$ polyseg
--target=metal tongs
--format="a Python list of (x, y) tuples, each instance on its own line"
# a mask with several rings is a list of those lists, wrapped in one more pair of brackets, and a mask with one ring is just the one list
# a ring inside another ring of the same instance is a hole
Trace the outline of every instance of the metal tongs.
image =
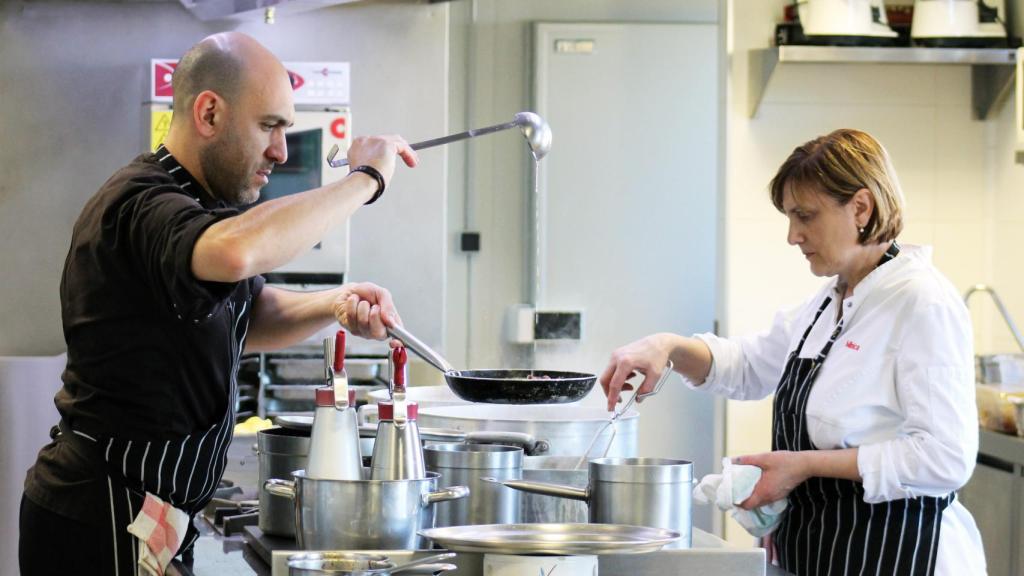
[[(521, 129), (536, 160), (542, 159), (550, 150), (552, 138), (551, 130), (545, 121), (538, 115), (532, 112), (520, 112), (514, 115), (513, 121), (477, 129), (473, 129), (455, 134), (411, 144), (413, 151), (437, 146), (517, 127)], [(340, 149), (336, 143), (330, 150), (327, 157), (327, 161), (330, 166), (335, 168), (345, 166), (349, 164), (348, 158), (335, 159)]]
[(612, 428), (612, 433), (604, 450), (601, 456), (602, 458), (606, 456), (617, 434), (617, 429), (615, 425), (618, 419), (630, 409), (634, 402), (643, 400), (659, 393), (661, 389), (673, 372), (674, 365), (670, 359), (662, 372), (653, 390), (647, 393), (642, 394), (635, 392), (626, 403), (623, 407), (614, 412), (610, 420), (600, 427), (574, 467), (574, 469), (580, 469), (587, 461), (591, 450), (599, 438), (610, 425)]

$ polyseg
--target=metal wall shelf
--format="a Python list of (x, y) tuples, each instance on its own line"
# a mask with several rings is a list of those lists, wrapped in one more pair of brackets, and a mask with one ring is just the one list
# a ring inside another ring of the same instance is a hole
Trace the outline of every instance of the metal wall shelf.
[(940, 48), (797, 46), (788, 45), (764, 49), (750, 50), (749, 57), (748, 111), (751, 117), (755, 116), (775, 67), (780, 63), (851, 64), (919, 64), (942, 65), (970, 65), (972, 70), (972, 107), (977, 119), (985, 119), (992, 106), (1002, 97), (1012, 83), (1016, 61), (1016, 49), (993, 48)]

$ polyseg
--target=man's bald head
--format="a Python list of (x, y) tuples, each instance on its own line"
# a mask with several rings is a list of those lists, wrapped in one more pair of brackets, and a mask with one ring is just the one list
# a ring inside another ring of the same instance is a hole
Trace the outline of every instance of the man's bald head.
[(260, 75), (269, 71), (287, 74), (282, 64), (269, 51), (250, 36), (237, 32), (224, 32), (205, 38), (188, 50), (179, 61), (172, 77), (174, 109), (180, 111), (190, 110), (197, 96), (204, 91), (212, 91), (229, 103), (237, 101), (237, 97), (243, 91), (253, 75)]

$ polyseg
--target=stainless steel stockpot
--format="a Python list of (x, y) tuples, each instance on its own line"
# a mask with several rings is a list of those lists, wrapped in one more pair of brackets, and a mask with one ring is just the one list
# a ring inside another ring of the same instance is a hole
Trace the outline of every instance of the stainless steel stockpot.
[(424, 459), (427, 470), (441, 474), (441, 486), (464, 485), (469, 487), (470, 493), (468, 498), (437, 504), (435, 526), (440, 527), (466, 525), (516, 523), (519, 518), (520, 493), (494, 483), (482, 481), (480, 477), (491, 477), (510, 480), (522, 478), (523, 449), (515, 446), (479, 444), (445, 443), (427, 445), (424, 449)]
[(582, 488), (522, 480), (501, 481), (505, 486), (529, 492), (588, 502), (589, 509), (588, 519), (591, 523), (616, 524), (662, 528), (678, 532), (681, 538), (667, 547), (676, 548), (689, 548), (691, 544), (692, 514), (692, 463), (688, 461), (656, 458), (600, 458), (589, 461), (589, 480), (587, 488)]
[[(609, 414), (604, 408), (578, 405), (495, 405), (473, 404), (473, 405), (424, 408), (419, 411), (419, 422), (421, 426), (461, 430), (465, 432), (490, 431), (523, 432), (549, 444), (549, 448), (545, 455), (572, 456), (582, 456), (596, 435), (608, 423)], [(590, 456), (602, 456), (606, 447), (611, 444), (607, 455), (615, 457), (629, 457), (637, 455), (638, 445), (639, 414), (634, 408), (622, 416), (614, 427), (606, 427), (590, 449)]]
[(438, 491), (438, 474), (429, 472), (426, 478), (395, 480), (334, 480), (309, 478), (303, 469), (292, 472), (293, 481), (274, 479), (268, 480), (264, 485), (271, 495), (293, 499), (296, 539), (300, 548), (306, 550), (363, 550), (420, 549), (428, 546), (428, 541), (416, 532), (434, 526), (435, 503), (467, 497), (469, 490), (464, 486), (453, 486)]
[(269, 496), (264, 486), (265, 482), (270, 479), (290, 479), (292, 471), (305, 468), (310, 444), (310, 432), (276, 427), (257, 432), (257, 443), (256, 448), (259, 466), (259, 520), (258, 525), (261, 531), (267, 534), (292, 538), (295, 536), (295, 516), (293, 504), (286, 500)]

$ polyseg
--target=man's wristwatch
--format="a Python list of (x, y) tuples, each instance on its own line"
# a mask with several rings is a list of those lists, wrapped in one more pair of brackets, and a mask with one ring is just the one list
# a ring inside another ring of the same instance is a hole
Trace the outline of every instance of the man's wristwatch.
[(368, 205), (373, 203), (381, 197), (386, 187), (383, 175), (375, 168), (369, 165), (362, 165), (352, 168), (350, 172), (360, 172), (370, 176), (377, 181), (378, 188), (374, 195), (364, 204)]

